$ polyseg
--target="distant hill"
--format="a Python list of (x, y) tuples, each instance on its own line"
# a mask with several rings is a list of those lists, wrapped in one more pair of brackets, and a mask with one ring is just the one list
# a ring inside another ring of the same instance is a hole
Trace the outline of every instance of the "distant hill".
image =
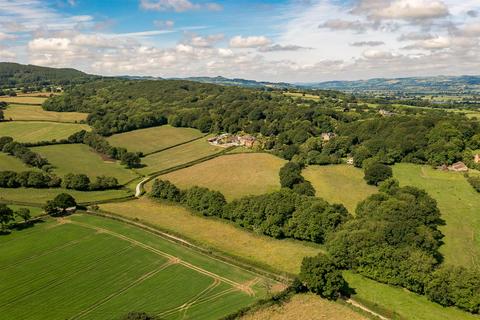
[(312, 89), (327, 89), (354, 92), (358, 92), (367, 91), (371, 92), (380, 91), (401, 92), (414, 94), (417, 93), (422, 94), (437, 93), (460, 94), (465, 94), (472, 93), (476, 94), (480, 93), (480, 76), (435, 76), (433, 77), (420, 77), (398, 78), (390, 79), (382, 78), (354, 81), (334, 81), (315, 83), (308, 83), (298, 84), (302, 87)]
[(97, 78), (97, 76), (90, 75), (75, 69), (67, 68), (53, 68), (30, 65), (24, 65), (16, 63), (0, 62), (0, 88), (9, 88), (29, 86), (33, 86), (42, 87), (54, 85), (66, 85), (74, 83), (82, 83), (92, 79)]
[(233, 86), (238, 86), (254, 88), (270, 87), (271, 88), (292, 88), (297, 86), (288, 83), (282, 82), (278, 83), (272, 82), (262, 82), (253, 80), (249, 80), (237, 78), (231, 79), (220, 76), (215, 77), (194, 77), (182, 78), (182, 80), (186, 80), (198, 82), (215, 84)]

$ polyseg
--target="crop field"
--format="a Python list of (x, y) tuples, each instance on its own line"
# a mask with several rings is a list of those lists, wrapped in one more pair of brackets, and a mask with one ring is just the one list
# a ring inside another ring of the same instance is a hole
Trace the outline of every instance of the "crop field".
[(87, 118), (88, 114), (84, 113), (72, 112), (59, 112), (49, 111), (43, 110), (41, 106), (26, 105), (16, 104), (10, 104), (4, 112), (5, 119), (9, 119), (16, 121), (22, 120), (23, 121), (46, 121), (59, 122), (72, 123), (79, 122)]
[(45, 223), (0, 238), (1, 273), (0, 312), (5, 319), (116, 319), (131, 311), (142, 311), (159, 316), (163, 319), (217, 319), (252, 303), (264, 295), (267, 280), (259, 276), (168, 241), (144, 230), (112, 220), (86, 215), (75, 215), (57, 220), (50, 219)]
[(313, 294), (297, 294), (288, 301), (282, 304), (268, 307), (246, 315), (240, 318), (242, 320), (289, 320), (293, 319), (312, 320), (322, 319), (335, 320), (366, 320), (369, 319), (352, 310), (348, 307), (339, 303), (320, 298), (320, 297)]
[(207, 137), (182, 145), (157, 153), (148, 156), (142, 159), (142, 163), (146, 165), (146, 167), (137, 170), (143, 174), (149, 174), (163, 170), (183, 164), (208, 156), (221, 152), (224, 148), (213, 146), (207, 142)]
[(439, 228), (445, 236), (444, 243), (440, 248), (440, 252), (445, 256), (445, 263), (464, 266), (480, 268), (480, 195), (469, 185), (462, 173), (444, 172), (430, 168), (432, 167), (409, 164), (398, 164), (393, 167), (394, 177), (399, 180), (401, 185), (411, 185), (426, 190), (437, 202), (441, 213), (441, 217), (447, 223)]
[(0, 123), (0, 136), (10, 136), (19, 142), (30, 142), (49, 141), (54, 139), (58, 140), (67, 138), (72, 134), (81, 130), (90, 130), (90, 126), (83, 124), (55, 123), (54, 122), (14, 122), (4, 122)]
[(166, 125), (156, 127), (136, 130), (124, 133), (117, 134), (112, 136), (107, 139), (111, 145), (126, 148), (130, 151), (138, 152), (142, 152), (145, 154), (160, 150), (201, 137), (203, 134), (198, 130), (190, 128), (178, 128)]
[(61, 188), (35, 189), (29, 188), (0, 188), (0, 201), (6, 201), (8, 200), (35, 204), (40, 205), (44, 205), (47, 200), (51, 200), (60, 193), (67, 193), (73, 196), (78, 203), (92, 202), (133, 196), (133, 191), (125, 189), (100, 191), (91, 191), (85, 192), (81, 191), (69, 190)]
[(158, 178), (171, 181), (179, 187), (183, 189), (193, 186), (200, 186), (205, 187), (222, 192), (228, 200), (231, 200), (249, 195), (258, 195), (272, 192), (280, 189), (279, 171), (286, 161), (270, 154), (262, 153), (245, 153), (241, 154), (224, 155), (202, 163), (161, 176)]
[(316, 196), (320, 197), (331, 203), (341, 203), (353, 214), (358, 203), (366, 198), (370, 195), (377, 192), (376, 188), (367, 184), (363, 178), (363, 170), (347, 165), (330, 165), (328, 166), (308, 166), (302, 173), (305, 179), (310, 180), (316, 191)]
[(25, 96), (19, 96), (21, 95), (14, 97), (4, 96), (0, 96), (0, 101), (6, 102), (8, 103), (27, 104), (31, 104), (40, 105), (48, 98), (43, 97)]
[(207, 218), (194, 215), (187, 210), (180, 206), (158, 202), (146, 198), (118, 203), (100, 204), (101, 209), (129, 218), (135, 218), (173, 234), (179, 234), (205, 247), (224, 252), (231, 256), (243, 258), (261, 265), (276, 269), (280, 272), (285, 272), (295, 274), (299, 272), (302, 259), (306, 256), (313, 256), (322, 251), (320, 246), (310, 243), (297, 241), (289, 239), (279, 240), (273, 238), (252, 233), (221, 220), (213, 218)]
[(21, 171), (36, 170), (36, 168), (30, 167), (26, 165), (19, 159), (13, 156), (8, 155), (4, 153), (0, 152), (0, 171), (7, 171), (5, 170), (19, 172)]
[(104, 161), (100, 155), (91, 150), (89, 146), (82, 144), (66, 144), (64, 145), (54, 145), (30, 148), (31, 150), (40, 154), (48, 159), (49, 163), (55, 167), (53, 172), (62, 177), (68, 173), (85, 174), (91, 178), (91, 179), (99, 175), (103, 175), (116, 177), (118, 181), (122, 184), (138, 177), (133, 171), (125, 168), (118, 162)]

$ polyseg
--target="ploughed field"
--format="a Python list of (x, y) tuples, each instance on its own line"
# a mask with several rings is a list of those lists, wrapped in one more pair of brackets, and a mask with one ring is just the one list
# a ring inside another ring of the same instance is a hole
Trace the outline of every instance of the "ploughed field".
[(163, 319), (217, 319), (252, 303), (264, 296), (267, 280), (256, 275), (174, 243), (139, 228), (104, 218), (80, 214), (64, 218), (49, 219), (30, 228), (0, 237), (0, 312), (3, 319), (117, 319), (131, 311), (142, 311), (159, 316)]
[(10, 104), (4, 112), (4, 116), (6, 120), (21, 121), (46, 121), (59, 122), (72, 123), (79, 122), (86, 119), (88, 115), (87, 113), (69, 112), (60, 112), (48, 111), (44, 110), (41, 106), (30, 105), (14, 104)]
[(19, 142), (33, 142), (57, 140), (68, 138), (70, 135), (81, 130), (90, 130), (89, 125), (82, 124), (64, 123), (35, 121), (23, 122), (14, 121), (10, 122), (0, 122), (0, 136), (10, 136), (15, 140)]

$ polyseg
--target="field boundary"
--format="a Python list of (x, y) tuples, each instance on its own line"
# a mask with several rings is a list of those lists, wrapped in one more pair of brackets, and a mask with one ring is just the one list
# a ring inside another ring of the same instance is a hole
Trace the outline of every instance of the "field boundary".
[(164, 151), (186, 144), (199, 140), (208, 136), (210, 134), (203, 134), (202, 136), (186, 141), (180, 143), (167, 147), (157, 150), (148, 153), (144, 153), (143, 156), (144, 157)]

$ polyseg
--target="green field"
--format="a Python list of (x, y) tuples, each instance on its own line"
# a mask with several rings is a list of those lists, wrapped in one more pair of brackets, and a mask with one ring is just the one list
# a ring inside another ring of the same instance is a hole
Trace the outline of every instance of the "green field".
[(131, 170), (125, 168), (118, 162), (104, 161), (101, 156), (86, 145), (82, 144), (68, 144), (64, 145), (54, 145), (31, 148), (31, 150), (38, 153), (48, 159), (49, 163), (55, 167), (53, 172), (62, 177), (69, 173), (84, 174), (88, 175), (91, 179), (99, 175), (103, 175), (116, 177), (121, 184), (125, 183), (137, 177), (136, 173)]
[(0, 171), (13, 171), (17, 172), (31, 170), (37, 170), (36, 168), (30, 167), (25, 164), (19, 159), (13, 156), (8, 155), (4, 153), (0, 152)]
[(88, 114), (84, 113), (72, 112), (59, 112), (47, 111), (43, 110), (41, 106), (37, 106), (16, 104), (10, 104), (4, 112), (5, 119), (17, 121), (21, 120), (24, 121), (44, 121), (61, 122), (72, 123), (79, 122), (87, 118)]
[(60, 193), (67, 193), (72, 195), (78, 203), (92, 202), (133, 196), (133, 191), (125, 189), (100, 191), (90, 191), (86, 192), (71, 190), (60, 188), (39, 189), (25, 188), (0, 188), (0, 201), (6, 200), (36, 204), (40, 205), (44, 205), (46, 201), (51, 200)]
[(142, 159), (142, 163), (146, 165), (146, 167), (137, 170), (143, 174), (149, 174), (163, 170), (208, 156), (224, 150), (223, 148), (210, 145), (207, 141), (207, 137), (201, 139), (179, 146), (157, 153), (148, 156)]
[(118, 134), (112, 136), (107, 139), (111, 145), (126, 148), (130, 151), (138, 152), (142, 152), (145, 154), (160, 150), (201, 137), (203, 134), (198, 130), (190, 128), (178, 128), (167, 125), (137, 130)]
[(445, 220), (446, 225), (439, 228), (445, 236), (444, 240), (444, 245), (441, 246), (440, 251), (445, 257), (445, 263), (480, 268), (480, 196), (469, 184), (461, 173), (446, 172), (433, 169), (431, 167), (409, 164), (398, 164), (393, 167), (394, 177), (399, 180), (401, 185), (411, 185), (425, 190), (438, 202), (438, 206), (441, 212), (441, 217)]
[(376, 188), (367, 184), (363, 178), (363, 174), (362, 170), (348, 165), (331, 165), (327, 166), (308, 166), (301, 174), (312, 183), (316, 191), (316, 196), (324, 199), (331, 203), (341, 203), (353, 214), (358, 203), (366, 198), (370, 195), (377, 192)]
[(200, 186), (205, 187), (222, 192), (228, 200), (234, 199), (250, 195), (259, 195), (272, 192), (280, 189), (279, 175), (279, 171), (286, 161), (270, 154), (262, 153), (246, 153), (240, 154), (224, 155), (193, 166), (164, 175), (159, 177), (159, 179), (169, 180), (179, 187), (184, 189), (193, 186)]
[(10, 136), (19, 142), (36, 142), (43, 141), (58, 140), (67, 138), (72, 134), (81, 130), (90, 130), (90, 126), (83, 124), (55, 123), (54, 122), (14, 122), (4, 122), (0, 123), (0, 136)]
[(256, 275), (198, 253), (135, 227), (102, 218), (84, 215), (76, 215), (56, 220), (50, 219), (45, 223), (0, 238), (1, 274), (0, 311), (3, 319), (116, 319), (131, 311), (143, 311), (160, 316), (164, 319), (217, 319), (255, 301), (264, 295), (264, 279)]

